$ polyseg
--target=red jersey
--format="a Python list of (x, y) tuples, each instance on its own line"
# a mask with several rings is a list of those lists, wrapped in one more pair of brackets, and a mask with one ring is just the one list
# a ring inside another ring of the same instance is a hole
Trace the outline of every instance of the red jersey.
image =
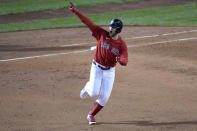
[(75, 13), (80, 19), (83, 23), (87, 25), (92, 32), (92, 35), (96, 38), (97, 42), (96, 50), (94, 54), (94, 60), (98, 63), (104, 66), (109, 67), (113, 67), (115, 66), (117, 62), (116, 57), (120, 57), (120, 60), (122, 61), (118, 62), (122, 65), (127, 65), (128, 59), (128, 51), (127, 47), (125, 43), (120, 36), (119, 36), (117, 40), (113, 40), (109, 35), (109, 32), (100, 27), (96, 25), (87, 17), (82, 14), (78, 11), (75, 11)]

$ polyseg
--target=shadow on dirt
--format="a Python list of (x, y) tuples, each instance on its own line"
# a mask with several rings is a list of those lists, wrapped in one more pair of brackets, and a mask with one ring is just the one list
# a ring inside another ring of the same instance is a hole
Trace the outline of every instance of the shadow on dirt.
[(158, 122), (146, 121), (122, 121), (118, 122), (97, 122), (97, 125), (113, 124), (128, 125), (144, 126), (162, 126), (177, 125), (197, 125), (197, 121), (188, 121), (172, 122), (160, 122), (156, 123)]

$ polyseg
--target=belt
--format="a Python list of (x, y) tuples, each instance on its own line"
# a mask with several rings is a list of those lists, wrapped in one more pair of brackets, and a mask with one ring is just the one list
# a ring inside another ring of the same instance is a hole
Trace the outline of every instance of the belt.
[(105, 70), (109, 70), (111, 68), (109, 67), (103, 67), (94, 61), (93, 60), (93, 64), (98, 66), (100, 69)]

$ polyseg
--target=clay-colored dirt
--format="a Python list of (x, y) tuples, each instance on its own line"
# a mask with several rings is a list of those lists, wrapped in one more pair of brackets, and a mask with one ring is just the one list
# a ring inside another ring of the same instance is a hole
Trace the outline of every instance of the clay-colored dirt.
[[(74, 28), (64, 29), (42, 30), (18, 32), (0, 33), (0, 131), (197, 131), (197, 79), (197, 27), (124, 27), (123, 31), (121, 35), (127, 44), (129, 53), (129, 61), (128, 66), (124, 67), (117, 65), (116, 72), (116, 78), (111, 97), (108, 103), (100, 113), (96, 117), (97, 121), (97, 125), (89, 126), (86, 120), (86, 116), (95, 99), (91, 98), (84, 100), (79, 99), (79, 94), (89, 77), (89, 72), (93, 55), (91, 51), (80, 52), (88, 49), (96, 43), (90, 32), (87, 28)], [(100, 7), (86, 8), (79, 9), (86, 13), (98, 13), (130, 9), (137, 9), (164, 6), (183, 4), (187, 4), (188, 0), (168, 0), (164, 1), (160, 0), (148, 0), (148, 1), (117, 5), (115, 4), (104, 6)], [(25, 14), (0, 16), (0, 23), (5, 23), (20, 22), (38, 19), (62, 17), (69, 16), (71, 13), (64, 9), (61, 10), (29, 13)], [(19, 58), (18, 60), (3, 62), (2, 60), (14, 59)], [(0, 0), (0, 2), (11, 2), (17, 0)], [(36, 58), (27, 59), (27, 57), (38, 56)], [(43, 56), (49, 54), (54, 56)]]
[[(124, 67), (117, 65), (116, 72), (116, 78), (111, 97), (108, 103), (100, 113), (96, 117), (98, 125), (89, 126), (86, 120), (86, 116), (95, 99), (91, 98), (84, 100), (79, 99), (79, 94), (89, 77), (89, 72), (93, 56), (93, 52), (73, 53), (69, 54), (45, 57), (4, 62), (0, 62), (0, 130), (3, 131), (197, 131), (197, 78), (197, 39), (193, 39), (187, 40), (187, 38), (196, 38), (197, 34), (197, 28), (191, 27), (125, 27), (121, 35), (129, 47), (129, 61), (128, 66)], [(33, 31), (0, 33), (0, 60), (21, 57), (76, 51), (89, 49), (89, 47), (95, 45), (94, 40), (91, 36), (91, 34), (87, 28), (73, 28), (68, 29), (41, 30)], [(162, 42), (158, 44), (146, 46), (132, 47), (129, 46), (136, 45), (148, 44)], [(157, 34), (161, 35), (157, 37), (141, 38), (135, 38), (141, 36), (151, 36)], [(193, 32), (187, 32), (176, 34), (163, 35), (161, 34), (189, 31), (193, 30)], [(65, 45), (71, 44), (82, 44), (77, 45), (61, 47)], [(163, 41), (181, 40), (180, 41), (168, 42)]]

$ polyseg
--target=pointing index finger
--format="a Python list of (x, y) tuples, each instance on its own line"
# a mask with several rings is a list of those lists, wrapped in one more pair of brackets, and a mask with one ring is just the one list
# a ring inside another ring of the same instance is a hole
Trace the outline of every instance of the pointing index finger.
[(71, 1), (69, 2), (71, 6), (74, 6), (72, 2)]

